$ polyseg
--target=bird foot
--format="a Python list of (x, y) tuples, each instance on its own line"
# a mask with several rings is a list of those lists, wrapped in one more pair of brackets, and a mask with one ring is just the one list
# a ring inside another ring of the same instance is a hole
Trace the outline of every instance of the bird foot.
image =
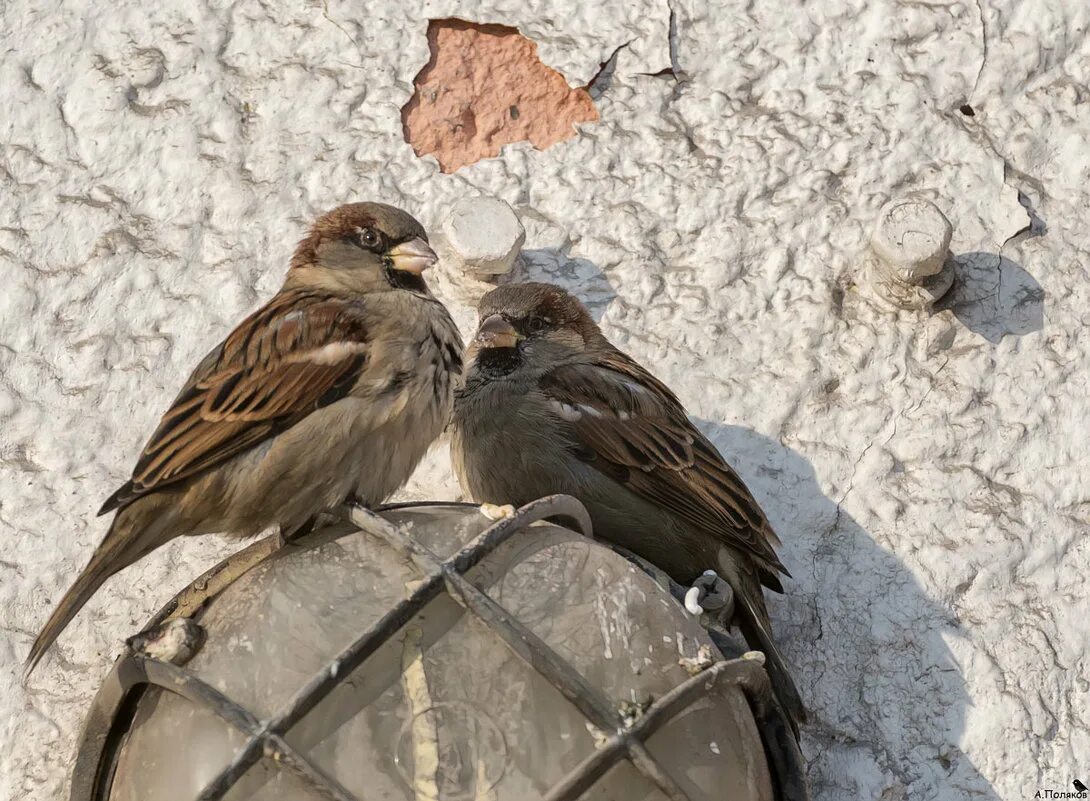
[(282, 526), (278, 532), (278, 549), (294, 546), (303, 538), (312, 532), (315, 528), (319, 517), (315, 515), (293, 529), (286, 529)]
[(511, 504), (499, 505), (488, 503), (483, 503), (480, 507), (480, 513), (489, 520), (496, 521), (508, 518), (513, 517), (516, 511), (515, 507)]
[(733, 592), (729, 584), (713, 570), (706, 570), (693, 584), (685, 594), (685, 609), (695, 616), (703, 613), (723, 610), (723, 617), (728, 618), (733, 606)]

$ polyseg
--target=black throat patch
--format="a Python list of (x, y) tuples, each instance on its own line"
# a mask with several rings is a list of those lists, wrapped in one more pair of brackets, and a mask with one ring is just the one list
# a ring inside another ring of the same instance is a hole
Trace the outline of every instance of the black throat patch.
[(521, 363), (521, 356), (516, 346), (509, 348), (487, 348), (480, 351), (476, 357), (476, 367), (485, 377), (494, 378), (506, 376), (515, 370)]
[(390, 284), (396, 288), (412, 291), (423, 294), (427, 294), (428, 290), (427, 286), (422, 275), (393, 269), (388, 263), (384, 268), (385, 277)]

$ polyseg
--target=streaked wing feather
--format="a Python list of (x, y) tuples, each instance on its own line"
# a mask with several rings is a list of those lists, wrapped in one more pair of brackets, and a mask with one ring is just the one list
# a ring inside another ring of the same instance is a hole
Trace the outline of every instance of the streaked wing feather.
[(572, 434), (579, 443), (579, 455), (603, 473), (627, 486), (631, 491), (755, 558), (775, 581), (775, 572), (786, 572), (771, 545), (778, 542), (761, 509), (736, 473), (727, 465), (712, 444), (692, 425), (677, 398), (665, 385), (624, 354), (615, 350), (590, 363), (562, 366), (544, 376), (540, 386), (546, 396), (581, 413), (569, 415)]
[(126, 505), (140, 496), (190, 478), (224, 462), (299, 422), (309, 413), (346, 395), (367, 365), (367, 333), (360, 302), (307, 293), (283, 293), (245, 320), (199, 365), (165, 415), (140, 456), (131, 480), (104, 504), (103, 512)]

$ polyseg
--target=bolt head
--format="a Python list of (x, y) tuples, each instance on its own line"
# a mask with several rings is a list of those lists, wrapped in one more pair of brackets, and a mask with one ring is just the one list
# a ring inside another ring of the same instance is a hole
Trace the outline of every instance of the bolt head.
[(482, 276), (500, 275), (509, 272), (525, 241), (525, 230), (520, 220), (510, 205), (500, 199), (488, 197), (470, 197), (458, 201), (444, 220), (443, 231), (449, 249), (454, 257), (466, 271)]
[(952, 229), (950, 222), (934, 203), (922, 197), (909, 197), (894, 200), (886, 204), (880, 211), (871, 239), (872, 251), (905, 283), (917, 283), (940, 272), (949, 254)]

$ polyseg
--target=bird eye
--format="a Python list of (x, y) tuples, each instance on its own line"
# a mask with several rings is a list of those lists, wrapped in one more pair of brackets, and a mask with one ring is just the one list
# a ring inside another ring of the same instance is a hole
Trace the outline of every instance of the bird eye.
[(542, 331), (546, 326), (547, 321), (543, 318), (538, 316), (532, 316), (527, 320), (527, 325), (530, 332), (536, 333)]
[(364, 247), (370, 249), (377, 247), (379, 245), (380, 239), (379, 235), (373, 228), (363, 228), (358, 235), (358, 242)]

